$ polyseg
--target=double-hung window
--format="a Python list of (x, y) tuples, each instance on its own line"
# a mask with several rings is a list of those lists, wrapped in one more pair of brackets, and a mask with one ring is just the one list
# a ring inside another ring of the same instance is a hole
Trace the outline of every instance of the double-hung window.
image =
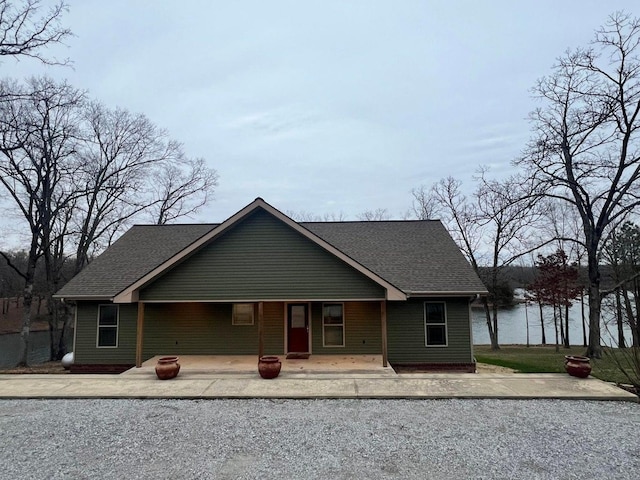
[(447, 327), (446, 304), (443, 302), (425, 302), (424, 306), (425, 324), (425, 346), (447, 346), (448, 342), (447, 337)]
[(344, 341), (345, 337), (344, 332), (344, 308), (342, 303), (327, 303), (323, 305), (323, 347), (344, 347), (345, 345)]
[(119, 307), (118, 305), (99, 305), (98, 314), (97, 339), (97, 347), (102, 348), (114, 348), (118, 346)]
[(254, 303), (239, 303), (237, 304), (233, 304), (232, 325), (237, 326), (246, 326), (254, 325)]

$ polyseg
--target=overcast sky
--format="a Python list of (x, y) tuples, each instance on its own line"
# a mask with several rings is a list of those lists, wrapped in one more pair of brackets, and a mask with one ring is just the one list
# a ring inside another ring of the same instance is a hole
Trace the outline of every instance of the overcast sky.
[(45, 73), (87, 90), (92, 98), (144, 114), (184, 144), (188, 156), (203, 157), (220, 173), (220, 184), (213, 201), (193, 220), (220, 222), (259, 196), (282, 211), (304, 211), (319, 214), (344, 212), (350, 220), (366, 209), (385, 208), (398, 218), (411, 206), (410, 189), (452, 175), (468, 184), (479, 165), (488, 165), (496, 176), (505, 175), (529, 137), (528, 112), (537, 105), (528, 92), (538, 78), (548, 73), (556, 58), (568, 48), (587, 45), (597, 27), (616, 9), (639, 15), (637, 0), (379, 1), (197, 1), (67, 0), (70, 8), (64, 19), (75, 35), (57, 55), (72, 58), (74, 68), (46, 68), (32, 61), (3, 60), (0, 70), (3, 77)]

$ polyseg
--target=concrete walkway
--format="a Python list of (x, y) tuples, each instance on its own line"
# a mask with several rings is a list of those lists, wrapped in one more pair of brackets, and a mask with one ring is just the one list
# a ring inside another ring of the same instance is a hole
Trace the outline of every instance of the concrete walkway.
[(380, 398), (425, 399), (454, 398), (608, 400), (638, 402), (638, 397), (615, 386), (594, 378), (580, 379), (563, 374), (401, 374), (397, 375), (356, 373), (283, 373), (274, 380), (263, 380), (255, 373), (220, 374), (181, 372), (175, 379), (160, 381), (150, 372), (133, 374), (111, 375), (0, 375), (0, 398), (62, 398), (67, 399), (106, 398), (183, 398), (187, 399), (224, 398)]

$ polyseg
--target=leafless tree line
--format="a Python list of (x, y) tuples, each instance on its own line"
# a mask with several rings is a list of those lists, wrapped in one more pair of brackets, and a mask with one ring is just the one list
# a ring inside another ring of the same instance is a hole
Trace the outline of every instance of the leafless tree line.
[[(28, 341), (30, 312), (37, 263), (44, 262), (52, 332), (62, 323), (62, 334), (68, 326), (69, 317), (60, 304), (51, 298), (63, 282), (63, 268), (70, 260), (74, 264), (72, 274), (78, 273), (95, 253), (105, 249), (134, 219), (161, 224), (173, 221), (193, 213), (208, 200), (217, 184), (217, 173), (202, 160), (186, 157), (183, 146), (143, 115), (118, 108), (112, 109), (90, 99), (84, 91), (46, 77), (34, 77), (24, 82), (0, 80), (0, 183), (9, 207), (27, 227), (27, 261), (24, 268), (14, 267), (24, 281), (24, 316), (22, 332), (26, 347)], [(55, 345), (54, 354), (64, 353), (65, 345)], [(9, 255), (0, 251), (8, 265), (13, 266)]]

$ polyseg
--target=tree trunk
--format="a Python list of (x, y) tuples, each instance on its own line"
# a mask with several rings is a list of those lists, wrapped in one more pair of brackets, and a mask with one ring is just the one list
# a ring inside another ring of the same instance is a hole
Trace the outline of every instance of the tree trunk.
[(584, 304), (584, 288), (582, 288), (580, 293), (581, 311), (582, 330), (583, 336), (583, 346), (586, 348), (588, 344), (587, 340), (586, 325), (586, 320)]
[(616, 318), (617, 328), (618, 340), (617, 344), (618, 348), (625, 348), (626, 346), (623, 327), (623, 314), (620, 289), (619, 288), (615, 290), (616, 308)]
[[(565, 336), (564, 325), (562, 308), (561, 304), (557, 306), (559, 328), (560, 332), (560, 344), (564, 345), (565, 341)], [(556, 307), (554, 305), (554, 312)]]
[(492, 350), (499, 350), (500, 348), (499, 344), (498, 325), (498, 306), (495, 300), (492, 307), (492, 316), (494, 335), (494, 342), (492, 342)]
[(553, 307), (553, 311), (555, 335), (555, 351), (559, 353), (559, 333), (558, 326), (557, 309), (555, 305)]
[(60, 339), (58, 347), (58, 359), (62, 359), (65, 354), (69, 353), (69, 347), (66, 340), (67, 340), (68, 331), (69, 331), (72, 319), (71, 313), (67, 305), (65, 304), (62, 305), (63, 323), (60, 335)]
[(482, 301), (484, 311), (490, 339), (492, 351), (500, 348), (497, 344), (497, 341), (493, 327), (491, 316), (491, 313), (487, 298), (483, 296)]
[(18, 366), (28, 366), (29, 339), (32, 301), (33, 281), (26, 283), (24, 291), (23, 304), (22, 326), (21, 331), (21, 348), (19, 358)]
[(542, 303), (539, 302), (540, 318), (541, 329), (542, 339), (542, 345), (546, 345), (546, 336), (544, 323), (543, 314), (543, 307)]
[(566, 348), (570, 348), (570, 344), (569, 323), (569, 304), (565, 305), (565, 328), (564, 347)]
[[(600, 321), (601, 315), (600, 277), (597, 253), (597, 242), (594, 240), (588, 244), (588, 265), (589, 289), (589, 338), (586, 356), (593, 358), (602, 358), (601, 335)], [(592, 246), (590, 243), (596, 243)]]

